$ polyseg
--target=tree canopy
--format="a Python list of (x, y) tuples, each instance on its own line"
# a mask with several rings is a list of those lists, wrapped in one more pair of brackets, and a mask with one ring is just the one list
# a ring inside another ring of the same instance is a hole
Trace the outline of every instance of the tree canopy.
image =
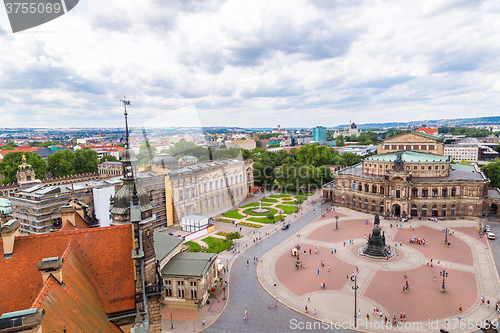
[(12, 152), (5, 155), (3, 159), (0, 163), (0, 172), (5, 178), (3, 182), (5, 184), (14, 183), (18, 181), (16, 177), (19, 165), (22, 164), (22, 155), (26, 156), (27, 163), (31, 165), (33, 170), (35, 174), (38, 179), (45, 179), (47, 171), (47, 163), (41, 156), (36, 153), (30, 152)]
[(490, 185), (491, 187), (500, 188), (500, 160), (496, 160), (494, 161), (489, 163), (481, 168), (483, 172), (485, 172), (488, 177), (490, 180)]

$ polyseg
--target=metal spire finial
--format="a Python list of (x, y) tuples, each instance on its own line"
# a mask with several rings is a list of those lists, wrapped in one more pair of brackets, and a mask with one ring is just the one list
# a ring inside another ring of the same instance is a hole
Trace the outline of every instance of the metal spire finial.
[(126, 107), (127, 105), (131, 105), (131, 101), (126, 99), (124, 95), (124, 99), (123, 100), (119, 100), (124, 104), (124, 107), (125, 111), (124, 111), (126, 127), (126, 147), (129, 148), (129, 133), (128, 128), (127, 115), (128, 115)]

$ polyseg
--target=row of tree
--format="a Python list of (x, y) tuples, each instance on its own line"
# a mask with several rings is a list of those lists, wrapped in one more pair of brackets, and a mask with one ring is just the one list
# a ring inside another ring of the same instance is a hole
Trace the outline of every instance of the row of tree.
[[(39, 154), (32, 152), (12, 152), (6, 155), (0, 163), (0, 172), (4, 177), (3, 184), (15, 183), (17, 181), (16, 174), (17, 176), (18, 167), (22, 162), (22, 155), (26, 156), (27, 163), (30, 164), (38, 179), (44, 179), (48, 176), (57, 177), (62, 177), (76, 174), (93, 173), (97, 173), (99, 161), (97, 152), (87, 148), (73, 152), (69, 150), (56, 151), (53, 155), (48, 156), (46, 162)], [(105, 157), (110, 160), (113, 158)]]
[(325, 165), (335, 165), (350, 166), (359, 163), (362, 158), (356, 154), (350, 153), (339, 154), (334, 148), (312, 144), (307, 144), (298, 149), (293, 147), (289, 152), (283, 150), (275, 152), (268, 151), (261, 148), (256, 148), (250, 151), (244, 149), (242, 157), (254, 160), (254, 179), (255, 185), (270, 188), (277, 182), (282, 188), (298, 189), (312, 185), (320, 185), (328, 182), (333, 179), (330, 169)]

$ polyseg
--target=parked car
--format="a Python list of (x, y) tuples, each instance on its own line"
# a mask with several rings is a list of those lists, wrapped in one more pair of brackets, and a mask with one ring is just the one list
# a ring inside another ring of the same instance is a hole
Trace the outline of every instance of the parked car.
[(282, 230), (285, 230), (289, 228), (290, 224), (289, 223), (284, 225), (283, 224)]
[(487, 238), (493, 240), (495, 240), (495, 234), (493, 232), (489, 232), (487, 235)]
[(485, 225), (484, 230), (487, 234), (488, 233), (492, 230), (491, 229), (489, 225)]

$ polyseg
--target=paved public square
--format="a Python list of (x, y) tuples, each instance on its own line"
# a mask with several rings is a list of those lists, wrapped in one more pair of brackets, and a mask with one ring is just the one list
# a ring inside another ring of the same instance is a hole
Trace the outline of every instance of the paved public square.
[[(396, 315), (396, 320), (400, 323), (400, 315), (404, 313), (406, 320), (404, 329), (408, 331), (438, 331), (442, 328), (453, 331), (477, 331), (476, 324), (497, 318), (495, 303), (500, 299), (499, 278), (488, 241), (478, 233), (478, 220), (441, 220), (437, 222), (425, 220), (412, 220), (405, 222), (381, 219), (381, 227), (385, 234), (387, 244), (398, 253), (392, 260), (377, 260), (359, 256), (358, 251), (365, 243), (373, 227), (373, 215), (341, 208), (327, 213), (325, 217), (318, 218), (265, 254), (257, 268), (257, 276), (263, 288), (273, 297), (277, 297), (280, 302), (302, 314), (321, 321), (343, 324), (352, 322), (354, 315), (354, 284), (349, 277), (355, 272), (357, 279), (357, 307), (361, 320), (357, 328), (362, 330), (386, 332), (387, 328), (379, 325), (385, 321), (385, 317)], [(291, 250), (299, 245), (299, 265)], [(445, 279), (445, 293), (442, 292), (443, 279), (439, 274), (444, 270), (447, 275)], [(335, 229), (335, 216), (338, 216), (339, 229)], [(420, 245), (409, 241), (413, 238), (421, 240)], [(409, 287), (407, 292), (402, 290), (407, 282)], [(481, 296), (485, 299), (482, 305)]]

